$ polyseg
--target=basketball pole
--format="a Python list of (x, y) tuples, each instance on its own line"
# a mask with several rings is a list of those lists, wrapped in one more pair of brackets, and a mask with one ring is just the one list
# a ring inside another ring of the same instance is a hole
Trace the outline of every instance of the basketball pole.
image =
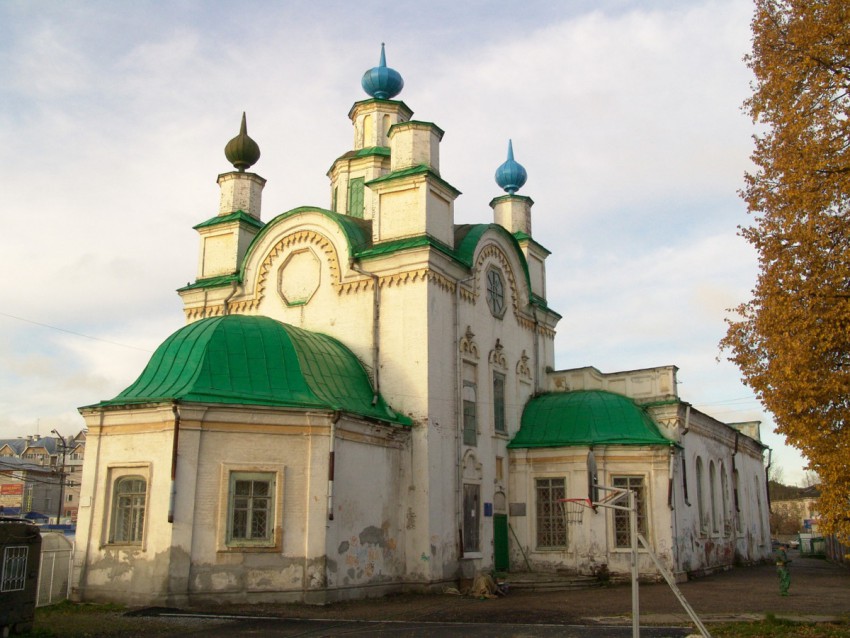
[(639, 599), (639, 578), (638, 555), (638, 535), (636, 509), (636, 499), (634, 490), (628, 490), (628, 502), (630, 531), (631, 553), (631, 588), (632, 610), (632, 632), (633, 638), (639, 638), (640, 634), (640, 623), (639, 616), (640, 612)]

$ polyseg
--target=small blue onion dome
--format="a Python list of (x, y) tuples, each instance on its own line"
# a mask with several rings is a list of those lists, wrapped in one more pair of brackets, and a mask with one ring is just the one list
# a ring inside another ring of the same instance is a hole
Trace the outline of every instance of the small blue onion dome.
[(404, 84), (403, 80), (399, 72), (386, 66), (386, 60), (384, 47), (384, 43), (381, 44), (381, 52), (379, 65), (365, 72), (361, 80), (361, 84), (365, 92), (371, 96), (378, 99), (391, 99), (400, 93), (403, 88)]
[(240, 133), (226, 144), (224, 151), (227, 159), (231, 164), (241, 172), (243, 172), (257, 162), (260, 157), (260, 150), (258, 144), (247, 135), (246, 115), (243, 111)]
[(508, 154), (507, 159), (496, 171), (495, 176), (495, 180), (500, 187), (508, 193), (513, 194), (521, 188), (525, 183), (527, 179), (527, 173), (524, 167), (514, 160), (512, 145), (512, 141), (509, 139)]

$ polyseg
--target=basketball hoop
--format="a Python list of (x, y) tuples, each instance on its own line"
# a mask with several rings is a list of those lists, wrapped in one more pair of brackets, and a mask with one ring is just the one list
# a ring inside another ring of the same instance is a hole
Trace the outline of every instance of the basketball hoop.
[(592, 508), (592, 504), (590, 500), (585, 498), (572, 498), (568, 499), (559, 499), (559, 503), (567, 525), (574, 525), (583, 523), (583, 514), (585, 509)]

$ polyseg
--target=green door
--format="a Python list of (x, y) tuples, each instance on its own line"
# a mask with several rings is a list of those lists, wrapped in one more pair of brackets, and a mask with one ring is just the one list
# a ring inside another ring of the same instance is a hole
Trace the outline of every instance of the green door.
[(494, 566), (497, 571), (508, 571), (509, 567), (508, 536), (508, 519), (506, 514), (494, 514), (493, 520), (494, 524)]

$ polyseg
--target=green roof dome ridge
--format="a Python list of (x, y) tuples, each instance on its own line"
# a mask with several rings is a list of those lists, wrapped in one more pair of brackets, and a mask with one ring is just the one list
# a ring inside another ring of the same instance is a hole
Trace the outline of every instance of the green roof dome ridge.
[(664, 437), (655, 423), (646, 411), (627, 396), (601, 390), (583, 390), (567, 392), (547, 392), (532, 398), (526, 405), (522, 415), (520, 428), (513, 440), (509, 443), (508, 448), (534, 448), (609, 445), (674, 445), (674, 442)]
[(98, 407), (171, 401), (288, 407), (298, 409), (336, 410), (402, 425), (410, 425), (410, 419), (392, 410), (380, 396), (374, 401), (375, 394), (364, 366), (346, 346), (332, 337), (286, 324), (265, 316), (243, 315), (227, 315), (202, 319), (178, 329), (159, 346), (138, 379), (113, 399), (101, 402)]

